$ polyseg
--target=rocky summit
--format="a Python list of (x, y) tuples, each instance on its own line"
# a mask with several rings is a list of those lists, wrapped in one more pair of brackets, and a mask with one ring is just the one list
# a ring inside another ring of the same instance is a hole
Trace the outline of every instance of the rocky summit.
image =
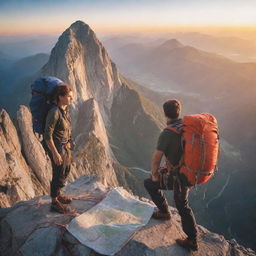
[[(82, 244), (66, 230), (67, 225), (75, 216), (71, 214), (62, 214), (50, 212), (50, 204), (51, 200), (49, 196), (40, 196), (30, 200), (17, 203), (11, 208), (0, 209), (0, 255), (5, 256), (13, 255), (26, 256), (48, 256), (52, 255), (65, 256), (85, 256), (100, 255)], [(136, 233), (130, 240), (116, 255), (121, 256), (135, 255), (160, 256), (170, 255), (177, 256), (190, 255), (207, 256), (241, 256), (245, 255), (252, 256), (256, 255), (252, 250), (243, 247), (237, 244), (235, 240), (229, 241), (225, 240), (223, 236), (211, 232), (199, 225), (199, 251), (191, 253), (180, 247), (175, 242), (175, 240), (184, 236), (181, 227), (180, 218), (176, 209), (171, 208), (172, 218), (168, 221), (159, 221), (151, 219), (148, 224)], [(72, 202), (71, 207), (80, 213), (85, 212), (98, 203), (104, 198), (111, 188), (103, 185), (98, 179), (93, 176), (83, 176), (74, 182), (67, 185), (65, 189), (66, 194), (75, 198)]]

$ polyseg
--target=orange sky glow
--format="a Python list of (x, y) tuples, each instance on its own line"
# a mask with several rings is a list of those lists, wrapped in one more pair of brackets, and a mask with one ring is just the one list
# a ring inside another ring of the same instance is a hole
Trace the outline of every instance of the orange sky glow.
[(24, 1), (12, 0), (4, 2), (0, 2), (0, 16), (1, 18), (0, 35), (43, 34), (60, 34), (76, 20), (81, 20), (88, 24), (96, 33), (134, 33), (145, 32), (162, 33), (182, 31), (193, 31), (202, 32), (239, 34), (252, 35), (256, 33), (256, 1), (252, 0), (233, 0), (225, 1), (217, 0), (213, 1), (207, 0), (163, 0), (159, 1), (153, 0), (128, 1), (106, 0), (99, 1), (79, 0), (58, 0), (52, 1), (48, 0), (42, 1), (22, 0)]

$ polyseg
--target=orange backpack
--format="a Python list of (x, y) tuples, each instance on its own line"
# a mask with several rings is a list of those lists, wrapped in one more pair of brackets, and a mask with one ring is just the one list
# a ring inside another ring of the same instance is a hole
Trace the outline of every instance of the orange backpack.
[(171, 130), (177, 133), (182, 135), (182, 141), (184, 142), (183, 155), (180, 161), (179, 166), (179, 172), (185, 175), (189, 183), (193, 186), (197, 184), (202, 184), (207, 182), (213, 175), (216, 168), (218, 158), (219, 146), (219, 140), (218, 127), (216, 119), (213, 115), (206, 113), (202, 113), (204, 114), (188, 115), (183, 117), (181, 129), (178, 129), (169, 125), (165, 129)]

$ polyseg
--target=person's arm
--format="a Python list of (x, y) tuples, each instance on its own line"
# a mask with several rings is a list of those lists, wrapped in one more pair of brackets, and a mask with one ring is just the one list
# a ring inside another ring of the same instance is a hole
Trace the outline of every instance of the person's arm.
[(61, 156), (57, 150), (52, 139), (48, 140), (46, 140), (47, 145), (51, 152), (53, 157), (54, 163), (57, 165), (61, 165), (63, 161), (63, 160)]
[(161, 162), (161, 160), (168, 147), (168, 136), (166, 136), (166, 131), (163, 131), (160, 135), (158, 139), (157, 146), (155, 151), (152, 156), (151, 163), (151, 177), (152, 181), (159, 181), (158, 169), (159, 169)]
[(44, 138), (46, 143), (52, 154), (54, 162), (57, 165), (61, 165), (63, 161), (61, 156), (57, 150), (54, 143), (53, 138), (53, 133), (58, 120), (59, 119), (59, 115), (58, 111), (54, 110), (50, 110), (47, 116), (46, 121), (45, 129), (44, 134)]
[(71, 119), (70, 114), (68, 108), (67, 110), (67, 117), (68, 121), (70, 124), (70, 128), (69, 133), (70, 131), (68, 142), (66, 145), (67, 148), (73, 150), (74, 150), (74, 146), (72, 137), (71, 133), (72, 135), (71, 123)]
[(156, 182), (160, 180), (159, 179), (158, 170), (160, 166), (161, 160), (164, 154), (165, 153), (159, 150), (157, 150), (153, 153), (151, 163), (151, 177), (152, 181)]

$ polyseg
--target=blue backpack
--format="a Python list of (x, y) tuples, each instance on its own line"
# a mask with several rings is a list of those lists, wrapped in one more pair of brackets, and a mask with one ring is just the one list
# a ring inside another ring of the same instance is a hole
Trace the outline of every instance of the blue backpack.
[(31, 87), (32, 93), (32, 97), (29, 105), (32, 115), (33, 132), (40, 134), (38, 135), (44, 134), (45, 122), (48, 111), (55, 105), (50, 104), (49, 101), (55, 87), (63, 83), (60, 79), (59, 79), (55, 77), (47, 76), (43, 78), (38, 78), (32, 83)]

